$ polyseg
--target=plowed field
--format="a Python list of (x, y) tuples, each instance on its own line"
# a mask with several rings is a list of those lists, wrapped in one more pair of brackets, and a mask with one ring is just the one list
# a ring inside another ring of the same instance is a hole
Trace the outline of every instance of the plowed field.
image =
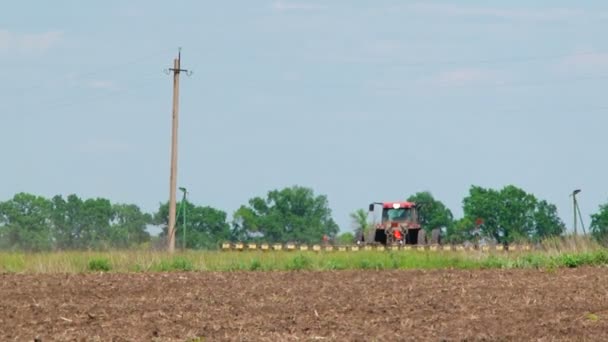
[(188, 273), (82, 274), (0, 274), (0, 341), (98, 340), (103, 341), (183, 341), (198, 338), (202, 341), (231, 340), (258, 341), (369, 341), (428, 340), (432, 341), (481, 340), (588, 340), (599, 341), (608, 339), (608, 268), (582, 268), (551, 271), (529, 270), (423, 271), (372, 271)]

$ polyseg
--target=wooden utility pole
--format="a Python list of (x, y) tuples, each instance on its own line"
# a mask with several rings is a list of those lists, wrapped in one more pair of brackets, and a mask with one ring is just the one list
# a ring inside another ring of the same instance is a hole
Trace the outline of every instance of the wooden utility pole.
[(179, 76), (182, 71), (188, 73), (189, 70), (181, 69), (181, 49), (180, 49), (177, 57), (174, 61), (174, 67), (168, 70), (173, 72), (174, 81), (173, 86), (173, 99), (172, 122), (171, 160), (170, 175), (170, 192), (169, 207), (168, 230), (168, 252), (173, 253), (175, 249), (175, 241), (176, 209), (176, 195), (177, 173), (178, 136), (178, 121), (179, 99)]
[(577, 202), (576, 195), (582, 191), (579, 189), (572, 191), (573, 205), (573, 209), (574, 219), (573, 224), (574, 222), (574, 235), (577, 236), (577, 210), (578, 206)]

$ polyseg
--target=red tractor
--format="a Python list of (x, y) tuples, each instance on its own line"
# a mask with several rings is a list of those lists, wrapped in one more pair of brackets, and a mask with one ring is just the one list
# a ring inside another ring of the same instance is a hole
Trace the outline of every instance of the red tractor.
[(370, 236), (368, 241), (371, 241), (385, 245), (426, 244), (426, 235), (420, 224), (417, 207), (416, 203), (404, 201), (400, 202), (374, 202), (369, 205), (369, 211), (373, 212), (376, 205), (382, 206), (382, 213), (381, 222), (376, 225), (373, 234), (373, 238)]

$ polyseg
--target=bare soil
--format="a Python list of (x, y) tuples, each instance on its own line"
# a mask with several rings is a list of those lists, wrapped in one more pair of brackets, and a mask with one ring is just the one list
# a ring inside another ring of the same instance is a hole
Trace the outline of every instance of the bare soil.
[(212, 341), (227, 340), (260, 341), (397, 341), (405, 340), (454, 341), (523, 341), (586, 340), (599, 341), (608, 339), (608, 268), (582, 268), (552, 271), (530, 270), (497, 270), (371, 271), (190, 273), (76, 274), (0, 274), (0, 340), (5, 341), (72, 341)]

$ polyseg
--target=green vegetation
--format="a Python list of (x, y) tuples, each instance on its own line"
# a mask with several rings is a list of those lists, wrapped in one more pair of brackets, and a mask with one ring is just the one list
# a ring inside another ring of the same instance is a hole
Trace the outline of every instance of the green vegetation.
[[(368, 212), (364, 209), (358, 209), (350, 214), (350, 218), (354, 229), (354, 234), (353, 239), (356, 237), (358, 241), (363, 237), (368, 237), (371, 229), (373, 229), (373, 224), (368, 221)], [(348, 243), (352, 243), (352, 241)]]
[[(21, 192), (9, 200), (0, 203), (0, 251), (44, 251), (77, 250), (97, 251), (131, 249), (164, 249), (167, 231), (168, 203), (161, 203), (155, 213), (145, 213), (135, 204), (117, 204), (103, 198), (82, 199), (75, 195), (55, 196), (51, 199)], [(364, 236), (368, 237), (374, 225), (365, 209), (355, 210), (350, 216), (353, 233), (347, 231), (339, 234), (339, 229), (332, 217), (327, 196), (315, 194), (312, 189), (293, 185), (283, 189), (269, 191), (265, 197), (254, 197), (236, 211), (231, 222), (226, 212), (207, 206), (201, 206), (188, 202), (178, 203), (177, 234), (177, 246), (192, 250), (215, 250), (224, 241), (316, 244), (327, 241), (336, 244), (350, 244)], [(491, 244), (536, 243), (555, 237), (564, 237), (565, 225), (558, 216), (556, 206), (512, 185), (498, 190), (472, 186), (463, 201), (463, 217), (455, 220), (450, 209), (428, 192), (419, 192), (407, 198), (419, 204), (419, 216), (422, 227), (428, 232), (437, 228), (443, 229), (442, 241), (451, 243), (474, 242), (486, 242)], [(592, 237), (601, 244), (608, 245), (608, 203), (600, 206), (599, 211), (591, 216), (590, 232)], [(159, 237), (151, 237), (147, 230), (148, 225), (155, 225), (162, 231)], [(332, 261), (328, 267), (337, 269), (345, 267), (340, 261)], [(184, 241), (184, 231), (188, 235)]]
[(440, 201), (436, 200), (430, 192), (419, 192), (407, 198), (408, 201), (416, 203), (418, 206), (420, 221), (422, 228), (430, 234), (433, 229), (440, 228), (447, 228), (451, 226), (453, 221), (453, 213)]
[(578, 250), (557, 250), (525, 252), (505, 252), (401, 251), (315, 252), (248, 251), (240, 252), (189, 251), (171, 255), (161, 252), (138, 251), (90, 252), (46, 252), (40, 253), (0, 252), (0, 272), (73, 273), (93, 271), (132, 272), (205, 271), (264, 271), (287, 270), (291, 271), (310, 270), (319, 270), (370, 269), (375, 270), (398, 269), (450, 269), (517, 268), (542, 268), (551, 269), (567, 267), (593, 266), (608, 265), (608, 250), (600, 248), (584, 248)]
[(600, 206), (598, 213), (591, 215), (592, 220), (590, 228), (592, 235), (596, 240), (605, 245), (608, 245), (608, 203), (607, 203)]
[(270, 191), (265, 198), (256, 197), (250, 200), (248, 206), (241, 206), (234, 215), (234, 227), (235, 237), (242, 241), (253, 241), (261, 239), (267, 242), (285, 242), (316, 243), (321, 242), (324, 236), (331, 238), (335, 237), (339, 230), (337, 224), (333, 221), (327, 198), (323, 195), (315, 195), (312, 189), (296, 186)]
[[(185, 206), (187, 221), (187, 230), (186, 249), (215, 249), (223, 241), (232, 240), (229, 222), (227, 222), (227, 214), (223, 211), (207, 206), (198, 206), (186, 201)], [(155, 213), (152, 223), (162, 227), (161, 237), (164, 241), (167, 235), (168, 217), (168, 202), (161, 205), (157, 213)], [(178, 211), (177, 220), (176, 242), (178, 246), (183, 246), (183, 222), (181, 218), (184, 203), (178, 202), (177, 206), (182, 209)]]
[(100, 198), (83, 200), (75, 195), (70, 195), (65, 199), (59, 195), (50, 199), (25, 193), (18, 193), (10, 200), (0, 203), (0, 249), (38, 251), (60, 249), (91, 249), (126, 248), (135, 246), (150, 240), (150, 236), (145, 229), (150, 220), (150, 215), (143, 213), (136, 205), (112, 204), (109, 200)]
[[(150, 265), (150, 270), (153, 271), (167, 272), (170, 271), (190, 271), (194, 270), (193, 263), (191, 259), (184, 256), (177, 256), (170, 258), (161, 258), (159, 262)], [(136, 265), (137, 269), (141, 265)]]
[(106, 258), (94, 258), (89, 261), (88, 265), (88, 269), (91, 271), (102, 271), (107, 272), (111, 270), (110, 261)]
[(599, 320), (599, 316), (593, 313), (588, 313), (584, 316), (590, 321), (595, 322)]
[(355, 241), (355, 235), (351, 232), (345, 232), (337, 236), (336, 241), (338, 245), (350, 245), (354, 243)]
[(524, 240), (539, 241), (547, 237), (561, 235), (565, 230), (565, 226), (557, 214), (556, 206), (541, 200), (519, 188), (509, 185), (500, 190), (488, 189), (476, 186), (472, 186), (467, 197), (463, 201), (464, 218), (460, 226), (461, 232), (469, 237), (474, 234), (491, 239), (499, 243), (511, 243)]

